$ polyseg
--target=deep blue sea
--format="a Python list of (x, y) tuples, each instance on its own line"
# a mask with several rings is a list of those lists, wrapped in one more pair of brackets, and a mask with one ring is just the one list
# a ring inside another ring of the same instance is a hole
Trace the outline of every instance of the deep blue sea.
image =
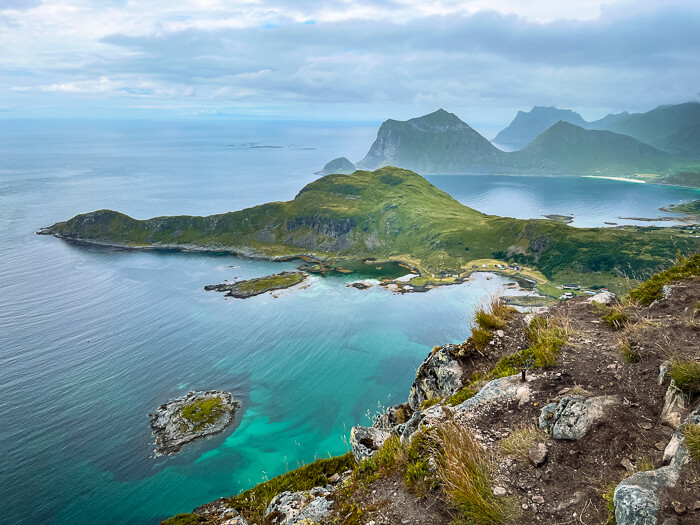
[[(468, 283), (419, 294), (395, 295), (377, 288), (362, 291), (346, 287), (354, 276), (312, 277), (306, 289), (236, 301), (202, 289), (208, 284), (275, 273), (296, 265), (200, 254), (127, 252), (74, 246), (54, 238), (34, 235), (38, 229), (79, 213), (104, 208), (117, 209), (137, 218), (171, 214), (212, 214), (293, 197), (325, 162), (342, 154), (358, 161), (373, 141), (377, 125), (282, 122), (175, 122), (24, 121), (0, 120), (0, 514), (2, 523), (74, 524), (79, 523), (153, 524), (162, 518), (244, 489), (315, 458), (345, 452), (348, 431), (384, 405), (404, 402), (417, 367), (433, 345), (465, 339), (474, 304), (506, 283), (502, 278), (481, 273)], [(699, 198), (694, 190), (591, 179), (466, 176), (432, 176), (429, 180), (464, 203), (485, 212), (527, 218), (550, 213), (572, 214), (580, 227), (619, 221), (619, 215), (659, 217), (661, 205)], [(232, 390), (244, 404), (239, 425), (212, 439), (187, 446), (178, 456), (153, 459), (148, 414), (161, 403), (193, 389)]]

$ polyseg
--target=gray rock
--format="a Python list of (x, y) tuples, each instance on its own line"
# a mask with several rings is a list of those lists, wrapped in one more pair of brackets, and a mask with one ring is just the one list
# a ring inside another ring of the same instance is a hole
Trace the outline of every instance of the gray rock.
[(351, 450), (358, 464), (365, 459), (373, 456), (392, 435), (389, 431), (372, 427), (355, 426), (351, 429), (350, 438)]
[(659, 374), (656, 381), (660, 387), (663, 383), (666, 375), (670, 369), (671, 365), (671, 361), (665, 361), (660, 365)]
[(675, 385), (675, 380), (671, 381), (664, 398), (664, 406), (659, 420), (660, 424), (667, 426), (675, 430), (680, 426), (681, 422), (687, 414), (686, 401), (686, 397), (682, 391)]
[(545, 443), (541, 442), (533, 444), (528, 453), (529, 459), (533, 466), (537, 468), (541, 467), (545, 462), (548, 455), (548, 451)]
[(596, 302), (607, 306), (611, 306), (617, 302), (617, 296), (613, 293), (608, 291), (606, 292), (600, 292), (595, 295), (588, 298), (587, 301), (590, 304)]
[(454, 407), (455, 414), (463, 415), (480, 410), (494, 404), (505, 404), (516, 400), (521, 405), (528, 402), (531, 396), (530, 383), (537, 377), (532, 374), (528, 375), (527, 380), (522, 383), (520, 374), (515, 375), (493, 380), (488, 383), (473, 397)]
[(603, 419), (606, 411), (622, 402), (618, 396), (599, 396), (591, 398), (576, 395), (563, 397), (554, 408), (551, 403), (542, 409), (539, 419), (541, 428), (549, 428), (553, 438), (563, 440), (578, 440), (583, 438), (592, 426)]
[(505, 496), (507, 493), (506, 489), (502, 487), (498, 486), (495, 486), (492, 491), (495, 496)]
[(294, 525), (309, 520), (313, 523), (319, 522), (332, 511), (332, 501), (328, 498), (332, 493), (332, 489), (328, 487), (315, 487), (309, 491), (293, 492), (286, 491), (277, 495), (272, 499), (265, 512), (265, 518), (272, 523), (282, 525)]
[[(622, 481), (616, 488), (614, 494), (615, 516), (617, 525), (656, 525), (660, 506), (658, 493), (667, 486), (677, 484), (681, 468), (688, 462), (690, 457), (687, 449), (684, 444), (684, 438), (679, 427), (676, 431), (669, 446), (675, 442), (675, 451), (668, 465), (655, 470), (636, 473)], [(698, 408), (684, 421), (687, 423), (700, 423), (700, 408)]]
[(537, 495), (532, 497), (532, 501), (537, 504), (543, 504), (545, 500), (544, 501), (544, 497)]
[(418, 410), (424, 400), (439, 399), (452, 394), (462, 387), (462, 369), (459, 363), (451, 354), (457, 350), (455, 345), (448, 344), (440, 347), (425, 359), (418, 369), (409, 394), (408, 403), (411, 409)]
[(669, 285), (665, 285), (663, 286), (662, 287), (661, 292), (663, 299), (669, 299), (671, 296), (673, 290), (673, 286)]

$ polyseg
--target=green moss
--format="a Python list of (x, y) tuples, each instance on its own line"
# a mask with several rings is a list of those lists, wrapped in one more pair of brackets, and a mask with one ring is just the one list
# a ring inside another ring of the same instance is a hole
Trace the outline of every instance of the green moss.
[(700, 254), (696, 254), (688, 258), (678, 256), (675, 265), (666, 270), (656, 274), (630, 293), (630, 298), (646, 306), (650, 305), (653, 301), (661, 299), (663, 286), (668, 285), (683, 279), (700, 275)]
[(217, 421), (226, 411), (222, 401), (218, 396), (213, 398), (196, 400), (180, 409), (180, 416), (192, 425), (193, 429), (198, 429)]
[(420, 406), (420, 410), (424, 410), (433, 406), (440, 403), (441, 400), (438, 398), (430, 398), (432, 399), (427, 399), (422, 402)]
[(297, 284), (303, 280), (303, 274), (299, 273), (283, 273), (250, 280), (239, 283), (238, 288), (241, 292), (248, 293), (259, 294), (271, 290), (286, 288)]
[(700, 424), (688, 424), (683, 427), (682, 432), (685, 438), (685, 444), (692, 459), (696, 461), (700, 461)]
[(670, 377), (675, 381), (676, 386), (692, 395), (695, 394), (700, 393), (700, 362), (688, 361), (673, 361), (669, 373)]
[(285, 491), (297, 492), (310, 489), (317, 486), (328, 485), (331, 475), (355, 469), (355, 463), (352, 453), (341, 456), (319, 460), (262, 483), (230, 499), (228, 503), (246, 517), (255, 520), (262, 520), (265, 509), (274, 496)]
[(608, 515), (607, 525), (615, 525), (616, 523), (615, 515), (614, 498), (614, 492), (617, 486), (617, 483), (611, 483), (606, 488), (605, 492), (601, 495), (606, 504)]
[(166, 520), (161, 522), (161, 525), (189, 525), (199, 523), (200, 519), (199, 515), (192, 513), (184, 513), (171, 517)]
[(456, 406), (473, 397), (477, 394), (477, 390), (468, 387), (464, 387), (445, 399), (445, 403), (451, 406)]

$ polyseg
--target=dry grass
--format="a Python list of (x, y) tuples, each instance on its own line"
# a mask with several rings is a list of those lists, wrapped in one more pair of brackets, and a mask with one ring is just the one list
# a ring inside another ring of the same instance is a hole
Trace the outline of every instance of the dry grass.
[(632, 348), (628, 338), (625, 336), (621, 336), (618, 340), (617, 346), (618, 350), (625, 361), (632, 363), (637, 363), (642, 359), (639, 353), (635, 352)]
[(506, 438), (500, 441), (499, 446), (502, 453), (506, 455), (522, 461), (527, 461), (530, 448), (537, 442), (545, 439), (545, 433), (532, 423), (523, 423), (514, 429), (512, 433)]
[(498, 294), (491, 294), (489, 298), (476, 309), (472, 323), (470, 339), (478, 350), (483, 350), (493, 337), (493, 331), (503, 329), (507, 326), (508, 321), (517, 310), (507, 305), (503, 297)]
[(669, 372), (670, 377), (675, 381), (677, 387), (691, 395), (700, 394), (700, 362), (690, 361), (682, 361), (674, 360), (671, 364), (671, 368)]
[(690, 454), (691, 458), (697, 461), (700, 461), (700, 424), (688, 424), (683, 427), (682, 432), (685, 438), (685, 444)]
[(586, 390), (583, 386), (576, 384), (567, 392), (566, 396), (567, 395), (578, 395), (584, 397), (589, 397), (593, 395), (590, 391)]
[(474, 525), (498, 525), (505, 524), (517, 514), (517, 508), (510, 499), (494, 496), (491, 490), (492, 482), (492, 465), (485, 451), (468, 430), (459, 426), (452, 421), (437, 429), (437, 435), (441, 450), (438, 466), (438, 473), (443, 485), (443, 489), (462, 519)]

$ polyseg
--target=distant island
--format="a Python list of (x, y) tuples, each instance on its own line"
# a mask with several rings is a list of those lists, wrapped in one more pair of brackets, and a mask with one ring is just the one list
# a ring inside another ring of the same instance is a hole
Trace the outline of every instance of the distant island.
[(516, 147), (517, 151), (502, 151), (455, 115), (442, 109), (426, 115), (405, 121), (387, 120), (379, 128), (376, 139), (363, 159), (354, 164), (344, 157), (329, 162), (318, 174), (351, 173), (355, 167), (369, 171), (386, 166), (395, 166), (426, 174), (449, 174), (458, 173), (589, 176), (621, 177), (682, 186), (700, 187), (700, 103), (691, 102), (673, 106), (663, 106), (642, 114), (622, 113), (608, 116), (595, 122), (586, 122), (577, 112), (537, 106), (527, 113), (519, 112), (513, 122), (496, 136), (494, 143)]
[(541, 281), (570, 282), (572, 271), (584, 282), (606, 286), (624, 281), (619, 271), (633, 277), (667, 264), (679, 249), (686, 254), (697, 251), (699, 242), (691, 230), (679, 228), (573, 228), (557, 220), (521, 220), (484, 214), (463, 205), (416, 173), (393, 167), (385, 167), (372, 172), (359, 170), (351, 175), (329, 175), (307, 184), (292, 201), (268, 203), (239, 211), (205, 217), (195, 216), (158, 217), (146, 220), (137, 220), (115, 211), (103, 210), (82, 214), (39, 231), (72, 242), (137, 249), (168, 249), (233, 253), (244, 256), (280, 260), (306, 256), (315, 260), (382, 261), (400, 262), (417, 271), (424, 278), (451, 280), (483, 262), (496, 260), (529, 266), (539, 273)]

